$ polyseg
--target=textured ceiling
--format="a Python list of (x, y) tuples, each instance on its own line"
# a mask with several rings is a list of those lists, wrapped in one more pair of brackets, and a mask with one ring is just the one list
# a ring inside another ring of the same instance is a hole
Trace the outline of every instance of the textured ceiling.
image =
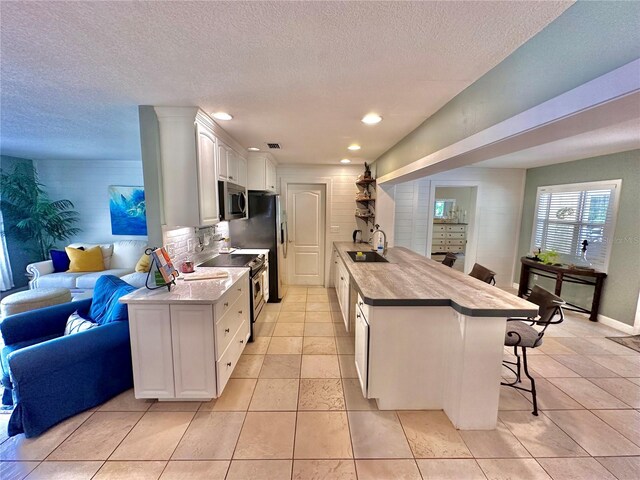
[(559, 140), (546, 143), (478, 163), (473, 166), (492, 168), (532, 168), (581, 159), (616, 153), (629, 150), (640, 149), (640, 117), (634, 119), (573, 136), (569, 136)]
[[(283, 149), (275, 155), (281, 163), (334, 163), (350, 153), (345, 148), (353, 141), (364, 145), (356, 160), (373, 160), (562, 13), (572, 1), (482, 2), (8, 2), (1, 2), (1, 112), (0, 135), (2, 153), (30, 158), (139, 159), (138, 105), (199, 105), (207, 111), (228, 111), (236, 118), (221, 125), (244, 146), (262, 146), (269, 141), (281, 142)], [(367, 127), (358, 120), (369, 111), (379, 112), (385, 120), (375, 127)]]

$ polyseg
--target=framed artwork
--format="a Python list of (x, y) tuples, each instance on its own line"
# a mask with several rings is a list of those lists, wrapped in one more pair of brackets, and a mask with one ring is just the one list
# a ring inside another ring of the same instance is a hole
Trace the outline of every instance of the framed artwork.
[(108, 186), (109, 196), (109, 205), (111, 221), (112, 235), (147, 235), (145, 194), (144, 196), (144, 186)]

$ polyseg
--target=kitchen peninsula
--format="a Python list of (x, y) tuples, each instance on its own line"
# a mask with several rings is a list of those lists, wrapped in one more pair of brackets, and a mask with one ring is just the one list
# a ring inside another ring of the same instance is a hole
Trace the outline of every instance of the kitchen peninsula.
[(404, 248), (390, 248), (385, 257), (387, 261), (365, 262), (353, 260), (348, 252), (370, 250), (370, 245), (344, 242), (334, 242), (334, 266), (339, 273), (336, 277), (339, 299), (346, 325), (355, 327), (355, 363), (363, 393), (366, 398), (375, 399), (382, 410), (443, 409), (455, 426), (460, 429), (492, 429), (496, 427), (506, 319), (510, 317), (535, 316), (538, 306)]
[(179, 280), (169, 291), (165, 288), (155, 290), (139, 289), (120, 299), (128, 305), (134, 381), (135, 398), (151, 398), (160, 400), (207, 401), (220, 396), (247, 343), (250, 333), (249, 268), (217, 268), (199, 267), (193, 275), (206, 276), (227, 273), (225, 278), (212, 278), (197, 280)]

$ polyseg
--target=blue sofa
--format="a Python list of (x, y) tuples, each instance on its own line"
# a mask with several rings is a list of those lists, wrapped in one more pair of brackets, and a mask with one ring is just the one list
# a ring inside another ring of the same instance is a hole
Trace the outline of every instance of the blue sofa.
[[(0, 324), (0, 330), (6, 346), (1, 351), (2, 383), (5, 388), (2, 404), (15, 406), (8, 424), (8, 436), (24, 433), (26, 437), (34, 437), (61, 421), (85, 410), (96, 406), (133, 386), (133, 380), (127, 311), (125, 305), (119, 304), (119, 298), (136, 289), (115, 276), (103, 276), (97, 281), (93, 298), (22, 313), (7, 317)], [(77, 310), (84, 317), (100, 325), (97, 327), (70, 335), (63, 335), (68, 317)]]

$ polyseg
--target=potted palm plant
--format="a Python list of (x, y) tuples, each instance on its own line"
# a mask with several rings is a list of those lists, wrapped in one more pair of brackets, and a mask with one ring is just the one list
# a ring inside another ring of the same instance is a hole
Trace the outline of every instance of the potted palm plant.
[(36, 169), (31, 164), (21, 163), (14, 166), (13, 171), (0, 173), (0, 195), (2, 212), (11, 225), (10, 229), (17, 239), (33, 247), (27, 247), (40, 261), (48, 258), (49, 250), (56, 247), (57, 242), (64, 241), (79, 233), (81, 229), (76, 227), (79, 217), (72, 202), (66, 199), (52, 201), (47, 194), (44, 185), (39, 181)]

